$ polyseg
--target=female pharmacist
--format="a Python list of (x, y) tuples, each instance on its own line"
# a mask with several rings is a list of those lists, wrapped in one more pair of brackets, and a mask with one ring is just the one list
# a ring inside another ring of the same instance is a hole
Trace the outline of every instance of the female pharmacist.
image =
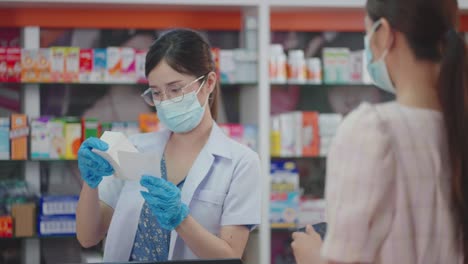
[(468, 263), (468, 72), (466, 44), (456, 30), (459, 11), (455, 0), (367, 0), (367, 7), (365, 47), (368, 58), (368, 69), (373, 80), (380, 88), (396, 93), (396, 102), (380, 105), (364, 104), (348, 117), (342, 125), (332, 148), (329, 159), (326, 193), (329, 230), (322, 246), (319, 236), (309, 228), (305, 233), (295, 233), (292, 246), (298, 263), (396, 263), (445, 264)]
[(225, 258), (242, 258), (251, 228), (260, 223), (260, 162), (256, 153), (226, 137), (215, 122), (218, 84), (210, 47), (207, 41), (194, 31), (181, 29), (167, 32), (152, 43), (146, 58), (146, 73), (150, 88), (142, 95), (149, 104), (155, 105), (159, 119), (168, 130), (156, 133), (139, 134), (130, 138), (140, 152), (155, 152), (164, 158), (154, 166), (160, 166), (162, 175), (144, 175), (140, 182), (124, 181), (112, 176), (113, 170), (109, 163), (93, 153), (92, 149), (106, 150), (108, 146), (104, 142), (94, 138), (86, 140), (80, 148), (78, 162), (84, 183), (77, 210), (77, 238), (84, 247), (96, 245), (107, 235), (104, 253), (104, 261), (163, 261), (168, 259)]

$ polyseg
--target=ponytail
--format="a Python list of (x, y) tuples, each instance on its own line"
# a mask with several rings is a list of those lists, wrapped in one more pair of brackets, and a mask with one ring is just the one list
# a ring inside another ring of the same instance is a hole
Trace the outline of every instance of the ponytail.
[(461, 247), (464, 257), (464, 263), (468, 264), (468, 79), (467, 48), (463, 38), (454, 30), (450, 30), (446, 36), (438, 86), (438, 93), (443, 112), (448, 139), (448, 144), (451, 164), (452, 176), (451, 184), (452, 202), (455, 224), (456, 235)]

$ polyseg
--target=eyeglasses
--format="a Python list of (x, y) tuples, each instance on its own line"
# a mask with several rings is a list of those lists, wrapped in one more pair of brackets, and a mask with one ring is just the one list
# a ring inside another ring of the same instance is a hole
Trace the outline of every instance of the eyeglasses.
[[(195, 83), (206, 77), (205, 75), (199, 77), (190, 83), (182, 87), (174, 85), (169, 86), (164, 89), (156, 88), (149, 88), (140, 95), (145, 101), (148, 105), (153, 106), (159, 105), (163, 100), (169, 100), (176, 103), (182, 101), (186, 92), (187, 88), (188, 88)], [(205, 84), (206, 78), (200, 86), (200, 88)]]

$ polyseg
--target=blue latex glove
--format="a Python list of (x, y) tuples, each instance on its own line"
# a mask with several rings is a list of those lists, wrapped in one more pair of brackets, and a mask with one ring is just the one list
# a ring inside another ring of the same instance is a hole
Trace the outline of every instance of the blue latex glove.
[(91, 188), (95, 189), (103, 179), (103, 176), (108, 176), (113, 174), (114, 170), (109, 162), (97, 154), (91, 151), (93, 149), (104, 151), (108, 150), (108, 144), (101, 140), (93, 137), (91, 137), (84, 141), (80, 147), (78, 154), (78, 165), (81, 175), (83, 179)]
[(181, 196), (180, 189), (172, 183), (160, 178), (145, 175), (140, 179), (140, 184), (144, 187), (148, 189), (149, 192), (141, 191), (141, 193), (146, 202), (149, 206), (153, 214), (161, 227), (168, 230), (172, 230), (176, 228), (185, 220), (189, 213), (189, 210), (187, 206), (181, 202)]

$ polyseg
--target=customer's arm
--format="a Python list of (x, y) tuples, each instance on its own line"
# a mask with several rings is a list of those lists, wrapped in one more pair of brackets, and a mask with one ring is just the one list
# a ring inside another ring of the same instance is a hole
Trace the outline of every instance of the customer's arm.
[(86, 248), (94, 246), (100, 242), (105, 236), (109, 227), (113, 212), (113, 208), (99, 200), (98, 189), (93, 189), (84, 183), (80, 196), (77, 208), (76, 217), (77, 224), (76, 228), (77, 238), (81, 245)]
[(212, 234), (202, 226), (193, 218), (189, 216), (175, 229), (179, 235), (189, 247), (198, 257), (207, 259), (212, 258), (241, 258), (248, 240), (250, 231), (246, 226), (225, 226), (221, 228), (219, 237)]

